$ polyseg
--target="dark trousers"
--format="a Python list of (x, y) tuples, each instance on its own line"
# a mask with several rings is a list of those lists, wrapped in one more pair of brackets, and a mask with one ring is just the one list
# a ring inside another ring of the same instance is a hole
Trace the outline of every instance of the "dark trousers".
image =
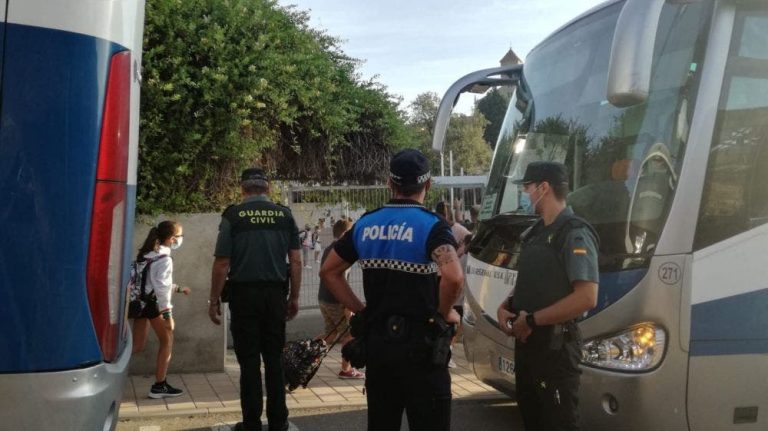
[(451, 411), (451, 379), (447, 368), (425, 370), (421, 367), (411, 365), (410, 371), (376, 369), (369, 366), (366, 371), (366, 385), (368, 409), (368, 431), (400, 431), (403, 411), (407, 414), (409, 430), (430, 431), (449, 431)]
[(393, 315), (390, 322), (371, 323), (366, 335), (366, 354), (367, 358), (366, 383), (368, 410), (368, 431), (400, 431), (403, 410), (407, 414), (409, 429), (416, 431), (450, 431), (451, 395), (451, 379), (446, 364), (438, 367), (431, 364), (431, 347), (424, 341), (430, 334), (427, 326)]
[(581, 343), (577, 341), (565, 341), (560, 349), (553, 350), (544, 342), (529, 339), (527, 343), (515, 342), (515, 368), (517, 401), (526, 431), (580, 431), (580, 419), (578, 411), (578, 393), (580, 382), (579, 360), (581, 353)]
[(262, 283), (258, 284), (240, 284), (233, 287), (230, 293), (231, 328), (236, 356), (241, 369), (240, 386), (241, 404), (244, 426), (249, 430), (261, 430), (262, 398), (261, 358), (263, 357), (265, 368), (265, 383), (267, 394), (267, 417), (270, 430), (281, 430), (287, 421), (288, 415), (285, 398), (285, 383), (281, 355), (285, 340), (286, 292), (284, 285), (276, 283)]

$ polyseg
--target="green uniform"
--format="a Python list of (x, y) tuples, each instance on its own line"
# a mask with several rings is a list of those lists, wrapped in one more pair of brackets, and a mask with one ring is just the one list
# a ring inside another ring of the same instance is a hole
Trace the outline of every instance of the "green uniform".
[[(515, 366), (517, 398), (526, 431), (559, 431), (579, 429), (578, 394), (580, 372), (581, 338), (577, 325), (573, 321), (557, 325), (535, 327), (525, 343), (515, 340)], [(551, 225), (545, 226), (539, 220), (524, 237), (518, 267), (519, 272), (512, 303), (513, 310), (523, 310), (530, 314), (547, 307), (572, 293), (574, 281), (599, 282), (599, 276), (597, 259), (598, 243), (596, 232), (586, 222), (574, 216), (570, 207), (563, 210)]]
[(526, 234), (518, 267), (519, 273), (515, 291), (513, 305), (516, 310), (524, 310), (531, 313), (546, 307), (571, 293), (573, 282), (579, 280), (599, 283), (599, 274), (597, 260), (598, 251), (597, 236), (593, 229), (584, 222), (577, 221), (571, 208), (567, 206), (549, 226), (544, 226), (541, 220)]
[(289, 208), (271, 202), (264, 196), (250, 196), (238, 205), (231, 206), (223, 212), (214, 256), (231, 258), (228, 276), (229, 304), (231, 315), (231, 329), (236, 357), (241, 368), (240, 383), (241, 407), (245, 426), (249, 429), (261, 429), (261, 419), (263, 404), (261, 358), (264, 362), (267, 399), (267, 417), (271, 429), (283, 429), (287, 424), (288, 412), (285, 400), (285, 386), (281, 355), (285, 340), (285, 319), (287, 307), (288, 268), (286, 263), (288, 251), (299, 249), (298, 230)]
[(254, 282), (265, 281), (284, 282), (287, 278), (286, 256), (290, 249), (299, 249), (298, 229), (289, 208), (270, 202), (266, 196), (252, 196), (245, 199), (243, 203), (231, 206), (223, 213), (214, 255), (218, 257), (230, 257), (229, 280), (236, 282)]

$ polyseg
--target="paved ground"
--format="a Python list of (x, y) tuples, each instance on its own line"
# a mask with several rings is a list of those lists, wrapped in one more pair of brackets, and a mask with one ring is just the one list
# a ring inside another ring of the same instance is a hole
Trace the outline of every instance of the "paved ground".
[[(453, 402), (452, 411), (451, 429), (459, 431), (470, 430), (497, 431), (522, 430), (522, 422), (516, 404), (508, 399), (503, 400), (493, 399), (470, 400), (464, 399)], [(125, 419), (118, 426), (118, 431), (230, 431), (235, 423), (241, 419), (239, 413), (227, 413), (203, 415), (158, 417), (140, 419)], [(292, 424), (291, 431), (358, 431), (366, 429), (367, 410), (362, 407), (329, 409), (292, 410), (290, 420)], [(402, 423), (402, 430), (408, 430), (407, 421), (404, 417)]]
[[(125, 387), (120, 412), (120, 419), (213, 414), (240, 413), (239, 390), (239, 369), (230, 351), (224, 372), (199, 374), (174, 374), (167, 376), (170, 384), (185, 390), (185, 395), (175, 398), (155, 400), (146, 397), (153, 380), (153, 376), (132, 376)], [(340, 367), (340, 354), (338, 346), (326, 358), (317, 374), (306, 389), (300, 388), (289, 394), (287, 398), (288, 409), (330, 409), (364, 407), (366, 403), (362, 380), (343, 380), (336, 377)], [(455, 400), (506, 400), (507, 397), (488, 386), (478, 381), (467, 365), (461, 345), (457, 344), (454, 349), (454, 359), (459, 367), (452, 369), (453, 395)]]

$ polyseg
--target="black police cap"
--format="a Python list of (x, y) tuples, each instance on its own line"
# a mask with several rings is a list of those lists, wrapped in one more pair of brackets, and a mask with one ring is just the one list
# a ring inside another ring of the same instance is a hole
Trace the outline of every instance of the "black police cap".
[(259, 181), (268, 182), (269, 180), (263, 170), (259, 168), (249, 168), (242, 171), (241, 178), (241, 182), (250, 181)]
[(404, 149), (397, 153), (391, 158), (390, 165), (390, 177), (393, 182), (398, 185), (413, 185), (426, 183), (430, 178), (430, 170), (429, 161), (426, 156), (419, 151), (414, 149)]
[(525, 173), (522, 179), (513, 180), (513, 184), (525, 184), (547, 182), (552, 185), (557, 184), (568, 183), (568, 178), (565, 166), (561, 163), (545, 161), (530, 162), (526, 168)]

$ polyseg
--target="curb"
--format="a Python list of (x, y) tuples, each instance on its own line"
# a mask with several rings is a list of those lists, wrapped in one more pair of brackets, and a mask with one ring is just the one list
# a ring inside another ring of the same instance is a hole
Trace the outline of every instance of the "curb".
[[(129, 419), (139, 419), (162, 418), (186, 416), (194, 416), (214, 414), (242, 413), (239, 405), (237, 407), (218, 407), (187, 409), (165, 410), (137, 412), (132, 411), (120, 412), (118, 420)], [(332, 404), (321, 402), (312, 402), (297, 406), (289, 406), (289, 412), (302, 412), (308, 410), (328, 410), (332, 411), (337, 410), (355, 409), (363, 407), (367, 407), (367, 401), (348, 401), (348, 402)], [(498, 392), (497, 394), (484, 394), (453, 398), (452, 403), (475, 403), (493, 400), (512, 400), (507, 396)]]

